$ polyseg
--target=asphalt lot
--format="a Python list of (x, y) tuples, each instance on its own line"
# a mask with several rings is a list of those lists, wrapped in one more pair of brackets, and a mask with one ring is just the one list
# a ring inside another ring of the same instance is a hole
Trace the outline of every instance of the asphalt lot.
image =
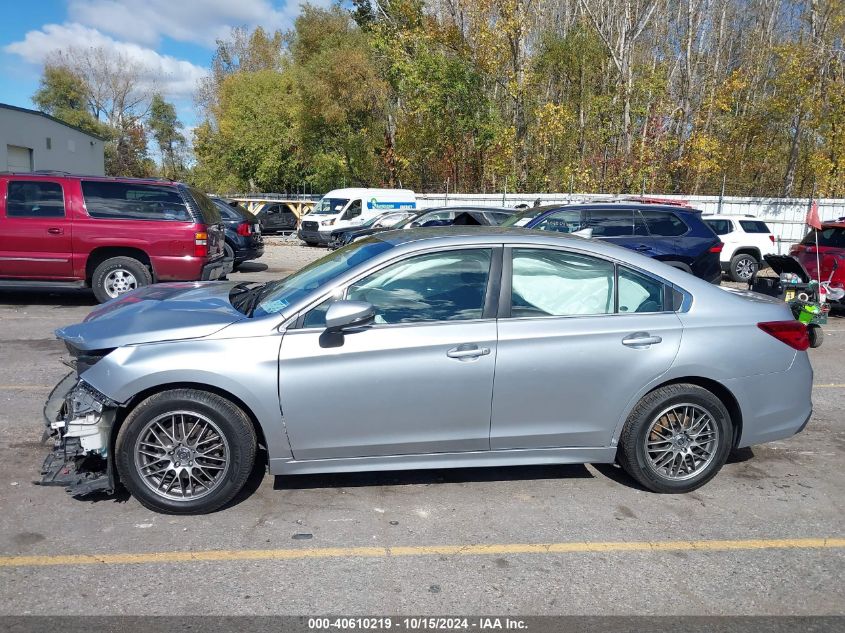
[[(49, 389), (68, 371), (59, 361), (64, 349), (51, 335), (56, 327), (82, 319), (95, 303), (88, 293), (3, 292), (0, 301), (0, 614), (484, 614), (845, 614), (845, 468), (845, 425), (840, 414), (845, 403), (845, 319), (831, 319), (822, 348), (810, 352), (816, 374), (815, 415), (807, 430), (792, 439), (742, 451), (706, 487), (686, 496), (660, 496), (643, 491), (614, 466), (573, 466), (423, 471), (275, 478), (257, 472), (236, 504), (211, 516), (173, 517), (152, 513), (125, 496), (76, 500), (59, 489), (32, 486), (47, 448), (41, 445), (41, 407)], [(271, 240), (266, 258), (230, 278), (261, 280), (285, 275), (323, 252)]]

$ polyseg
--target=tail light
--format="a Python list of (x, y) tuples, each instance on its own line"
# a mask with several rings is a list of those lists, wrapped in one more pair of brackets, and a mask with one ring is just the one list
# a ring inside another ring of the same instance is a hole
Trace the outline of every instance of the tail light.
[(724, 244), (720, 242), (716, 245), (712, 246), (709, 250), (710, 253), (717, 253), (715, 254), (721, 253), (724, 247)]
[(208, 254), (208, 236), (206, 232), (195, 232), (195, 244), (194, 257), (206, 257)]
[(769, 238), (773, 245), (776, 241), (774, 235), (770, 234), (769, 237)]
[(252, 229), (251, 225), (245, 222), (241, 223), (237, 226), (237, 234), (241, 236), (246, 237), (250, 236)]
[(762, 322), (757, 324), (758, 328), (782, 342), (799, 351), (804, 351), (808, 349), (810, 344), (808, 332), (806, 326), (798, 321), (794, 320), (784, 321)]

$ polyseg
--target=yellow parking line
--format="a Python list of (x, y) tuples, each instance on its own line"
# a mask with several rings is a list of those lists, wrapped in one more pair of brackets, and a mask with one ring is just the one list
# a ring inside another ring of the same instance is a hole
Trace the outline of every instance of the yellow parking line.
[(631, 542), (582, 542), (464, 545), (311, 548), (307, 549), (223, 550), (180, 552), (57, 555), (12, 556), (0, 557), (0, 567), (61, 566), (100, 564), (112, 565), (123, 564), (152, 564), (219, 561), (292, 560), (308, 559), (413, 557), (443, 555), (466, 556), (497, 556), (515, 554), (563, 554), (619, 552), (714, 551), (743, 551), (773, 549), (834, 549), (845, 548), (845, 538), (797, 538), (793, 539), (770, 539)]

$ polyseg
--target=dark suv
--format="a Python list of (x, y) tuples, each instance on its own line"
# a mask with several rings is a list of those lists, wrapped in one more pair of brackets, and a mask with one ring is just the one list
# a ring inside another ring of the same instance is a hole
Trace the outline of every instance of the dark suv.
[(236, 270), (243, 262), (260, 258), (264, 253), (264, 245), (260, 224), (256, 216), (237, 203), (230, 203), (221, 198), (211, 196), (211, 199), (219, 209), (225, 229), (225, 257), (233, 262), (233, 266)]
[(574, 233), (591, 229), (593, 238), (610, 241), (691, 273), (707, 281), (718, 284), (722, 278), (719, 257), (723, 244), (713, 231), (702, 219), (701, 211), (674, 205), (622, 202), (560, 205), (550, 205), (531, 208), (508, 219), (502, 226), (517, 226), (530, 229)]
[(218, 208), (205, 194), (183, 183), (150, 179), (114, 178), (76, 176), (58, 172), (0, 173), (0, 287), (90, 287), (99, 301), (106, 301), (128, 291), (160, 281), (221, 280), (232, 268), (232, 263), (224, 257), (224, 231)]

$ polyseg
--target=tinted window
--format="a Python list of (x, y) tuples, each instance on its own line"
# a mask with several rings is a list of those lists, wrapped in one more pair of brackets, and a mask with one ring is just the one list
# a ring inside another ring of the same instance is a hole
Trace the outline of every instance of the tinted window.
[(588, 315), (612, 313), (614, 308), (614, 267), (612, 263), (599, 259), (561, 251), (537, 249), (514, 249), (512, 257), (512, 276), (511, 317)]
[(764, 221), (741, 220), (740, 219), (739, 223), (743, 230), (748, 233), (755, 233), (766, 234), (770, 233), (769, 228)]
[(455, 211), (438, 211), (436, 212), (426, 213), (414, 220), (410, 224), (411, 227), (419, 227), (431, 222), (439, 222), (447, 220), (451, 221), (455, 215)]
[(511, 213), (501, 212), (488, 212), (488, 216), (494, 225), (500, 225), (511, 217)]
[(89, 215), (94, 218), (109, 219), (159, 220), (192, 221), (192, 217), (185, 202), (173, 187), (115, 182), (82, 181), (82, 189), (86, 207)]
[[(840, 248), (845, 248), (845, 229), (832, 227), (826, 228), (818, 232), (818, 242), (819, 246), (833, 247)], [(815, 245), (816, 241), (816, 230), (811, 230), (802, 241), (803, 244)]]
[(637, 229), (635, 233), (635, 214), (633, 210), (627, 209), (603, 209), (601, 210), (591, 210), (587, 211), (588, 218), (585, 226), (593, 228), (593, 237), (629, 237), (635, 235), (646, 235), (645, 229), (637, 217)]
[(659, 312), (664, 310), (664, 285), (656, 280), (627, 268), (620, 266), (618, 274), (618, 309), (620, 313), (645, 312)]
[(713, 220), (709, 219), (704, 222), (718, 235), (725, 235), (731, 233), (733, 230), (732, 224), (730, 220)]
[(414, 322), (478, 319), (482, 317), (491, 258), (491, 252), (488, 248), (450, 251), (417, 256), (393, 264), (374, 273), (350, 286), (346, 299), (369, 302), (376, 307), (375, 323), (388, 324)]
[(219, 199), (211, 199), (217, 207), (219, 211), (222, 218), (228, 220), (240, 220), (242, 216), (238, 212), (224, 201)]
[(65, 212), (62, 188), (58, 183), (27, 181), (10, 181), (8, 185), (6, 205), (6, 217), (45, 218), (64, 217)]
[(581, 214), (580, 210), (562, 210), (549, 215), (542, 219), (534, 228), (540, 230), (561, 232), (564, 233), (571, 233), (582, 229)]
[(642, 211), (642, 215), (648, 228), (649, 233), (654, 236), (681, 236), (688, 232), (688, 226), (679, 218), (674, 213), (661, 211)]
[(193, 199), (205, 224), (216, 224), (220, 222), (221, 217), (217, 207), (207, 195), (192, 187), (188, 187), (187, 190), (189, 194)]

